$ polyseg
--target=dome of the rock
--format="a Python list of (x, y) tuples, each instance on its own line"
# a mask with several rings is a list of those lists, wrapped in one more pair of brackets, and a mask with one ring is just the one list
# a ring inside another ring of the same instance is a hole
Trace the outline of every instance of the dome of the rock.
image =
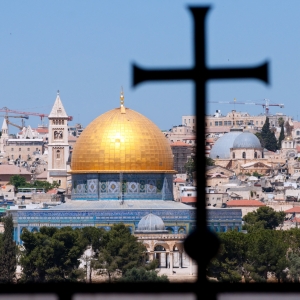
[(151, 121), (140, 113), (128, 108), (121, 107), (109, 111), (99, 116), (85, 128), (77, 140), (73, 150), (71, 164), (71, 173), (75, 174), (86, 173), (137, 173), (141, 172), (146, 173), (173, 173), (173, 157), (170, 145), (160, 129)]

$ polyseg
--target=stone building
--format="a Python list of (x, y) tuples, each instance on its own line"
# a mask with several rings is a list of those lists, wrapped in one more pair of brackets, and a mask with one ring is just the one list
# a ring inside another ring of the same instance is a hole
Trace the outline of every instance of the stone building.
[(151, 261), (156, 258), (159, 264), (159, 268), (165, 268), (171, 276), (173, 274), (175, 269), (187, 268), (189, 275), (196, 274), (196, 267), (193, 263), (192, 259), (188, 257), (184, 250), (183, 243), (186, 236), (185, 231), (179, 229), (178, 234), (170, 234), (161, 218), (151, 213), (142, 218), (138, 224), (137, 229), (134, 234), (138, 239), (138, 240), (144, 244), (147, 250), (146, 256), (146, 260)]
[(60, 187), (66, 189), (67, 187), (67, 161), (69, 157), (68, 130), (68, 115), (67, 115), (58, 93), (51, 112), (48, 117), (49, 121), (48, 153), (48, 180), (51, 184), (54, 180), (60, 183)]
[(171, 147), (173, 155), (174, 167), (177, 173), (183, 174), (181, 173), (186, 173), (185, 165), (187, 162), (190, 157), (191, 159), (192, 154), (194, 150), (193, 147), (183, 142), (178, 141), (178, 142), (171, 143)]

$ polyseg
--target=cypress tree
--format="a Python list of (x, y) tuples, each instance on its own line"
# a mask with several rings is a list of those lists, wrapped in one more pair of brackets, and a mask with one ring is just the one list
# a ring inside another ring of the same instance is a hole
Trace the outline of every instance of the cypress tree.
[(262, 128), (261, 133), (261, 137), (264, 141), (267, 140), (268, 137), (270, 132), (270, 126), (269, 119), (270, 118), (266, 117), (266, 120)]
[(285, 137), (284, 132), (284, 127), (282, 122), (280, 126), (281, 128), (280, 135), (278, 141), (277, 149), (281, 149), (281, 144)]
[(4, 218), (4, 232), (2, 238), (2, 246), (0, 250), (0, 282), (5, 283), (11, 283), (15, 282), (16, 270), (16, 263), (17, 265), (16, 256), (17, 252), (16, 245), (13, 239), (13, 222), (12, 215), (10, 214)]
[(269, 118), (267, 116), (266, 119), (265, 123), (262, 128), (261, 134), (261, 138), (263, 142), (263, 148), (264, 146), (267, 150), (275, 152), (277, 149), (277, 141), (274, 132), (271, 131), (270, 128)]

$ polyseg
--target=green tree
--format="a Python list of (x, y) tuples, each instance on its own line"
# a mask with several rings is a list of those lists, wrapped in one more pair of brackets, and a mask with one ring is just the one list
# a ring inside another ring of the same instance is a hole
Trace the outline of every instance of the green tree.
[(49, 183), (48, 181), (39, 181), (38, 180), (34, 181), (31, 185), (30, 183), (30, 187), (37, 188), (43, 188), (45, 191), (46, 192), (49, 190), (56, 188), (57, 188), (61, 185), (56, 181), (53, 181), (53, 183)]
[(194, 178), (193, 177), (193, 173), (195, 170), (195, 162), (194, 158), (189, 158), (185, 165), (184, 166), (187, 174), (190, 179)]
[(260, 135), (262, 142), (262, 146), (268, 150), (271, 151), (275, 152), (277, 149), (277, 141), (274, 132), (271, 131), (270, 128), (269, 118), (267, 117), (266, 116), (266, 120), (262, 128), (261, 134)]
[(78, 269), (80, 263), (79, 259), (85, 250), (87, 245), (83, 242), (81, 230), (74, 230), (70, 227), (64, 227), (60, 229), (52, 227), (41, 227), (40, 232), (32, 233), (25, 229), (21, 235), (21, 238), (25, 249), (22, 254), (20, 261), (23, 271), (22, 273), (21, 282), (64, 282), (77, 281), (83, 278), (83, 270)]
[(125, 274), (119, 279), (116, 281), (123, 282), (169, 282), (169, 280), (167, 276), (166, 275), (158, 276), (156, 271), (152, 270), (148, 271), (143, 268), (133, 268), (128, 270), (127, 270)]
[(284, 132), (284, 127), (283, 123), (279, 126), (281, 127), (280, 134), (277, 145), (277, 149), (281, 149), (281, 144), (285, 137)]
[(12, 185), (16, 188), (14, 189), (18, 189), (20, 187), (29, 187), (30, 185), (31, 184), (27, 183), (25, 177), (23, 177), (19, 175), (14, 175), (10, 177), (9, 185), (10, 184)]
[(112, 226), (111, 230), (106, 232), (103, 236), (102, 242), (97, 259), (93, 263), (93, 267), (100, 270), (99, 273), (102, 274), (107, 274), (110, 282), (113, 280), (114, 275), (116, 272), (120, 272), (124, 275), (126, 271), (135, 267), (137, 268), (144, 265), (144, 260), (145, 246), (137, 240), (135, 236), (131, 234), (128, 228), (123, 224), (117, 224)]
[(245, 222), (244, 228), (249, 231), (252, 231), (260, 228), (269, 229), (274, 229), (284, 222), (285, 214), (283, 211), (277, 212), (272, 208), (267, 206), (264, 206), (259, 208), (255, 211), (249, 213), (245, 215), (243, 219)]
[(27, 183), (25, 178), (19, 175), (12, 175), (10, 179), (9, 184), (14, 185), (16, 190), (21, 187), (38, 188), (43, 188), (45, 191), (46, 192), (51, 189), (56, 188), (57, 188), (61, 185), (57, 182), (55, 181), (52, 183), (47, 182), (49, 181), (39, 181), (37, 180), (32, 183)]
[(208, 276), (217, 278), (218, 281), (225, 282), (240, 282), (242, 279), (243, 271), (243, 267), (246, 261), (247, 243), (248, 236), (244, 233), (233, 231), (218, 234), (221, 243), (221, 247), (217, 256), (217, 257), (212, 260), (208, 267), (207, 272)]
[(279, 117), (278, 120), (278, 125), (280, 126), (284, 125), (284, 119), (281, 117)]
[(204, 158), (206, 159), (206, 166), (214, 166), (215, 165), (215, 161), (211, 158), (209, 157)]
[(10, 214), (4, 218), (4, 232), (2, 236), (0, 251), (0, 282), (5, 283), (11, 283), (15, 282), (15, 275), (17, 262), (16, 258), (17, 252), (17, 247), (13, 239), (13, 232), (14, 232), (12, 215)]
[(250, 272), (247, 277), (247, 281), (253, 280), (256, 282), (266, 282), (268, 278), (268, 273), (271, 272), (276, 276), (278, 282), (285, 279), (286, 275), (285, 270), (289, 267), (289, 263), (286, 258), (288, 246), (283, 239), (284, 234), (282, 231), (274, 230), (265, 230), (263, 229), (249, 234), (248, 246), (246, 255), (247, 263), (245, 266), (245, 270)]

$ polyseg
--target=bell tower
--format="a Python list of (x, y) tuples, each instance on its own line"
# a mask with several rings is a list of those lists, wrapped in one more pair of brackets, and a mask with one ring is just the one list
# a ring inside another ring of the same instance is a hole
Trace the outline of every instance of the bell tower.
[(66, 189), (67, 187), (67, 162), (69, 155), (68, 132), (68, 115), (67, 115), (63, 105), (58, 90), (57, 96), (52, 109), (48, 117), (49, 121), (48, 151), (48, 181), (52, 184), (54, 180), (60, 183), (60, 187)]

